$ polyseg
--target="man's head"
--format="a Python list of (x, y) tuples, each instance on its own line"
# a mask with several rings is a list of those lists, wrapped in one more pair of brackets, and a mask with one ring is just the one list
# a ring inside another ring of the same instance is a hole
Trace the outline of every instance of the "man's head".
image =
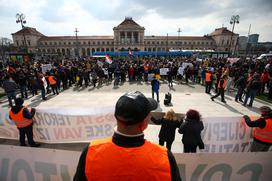
[(25, 101), (21, 98), (16, 98), (15, 101), (15, 105), (18, 106), (22, 106), (24, 102)]
[(126, 126), (135, 125), (144, 121), (147, 117), (151, 111), (156, 109), (158, 105), (156, 101), (154, 99), (150, 98), (146, 98), (141, 92), (137, 91), (133, 92), (130, 92), (125, 94), (119, 98), (116, 104), (115, 109), (115, 117), (117, 120), (117, 122), (121, 123)]

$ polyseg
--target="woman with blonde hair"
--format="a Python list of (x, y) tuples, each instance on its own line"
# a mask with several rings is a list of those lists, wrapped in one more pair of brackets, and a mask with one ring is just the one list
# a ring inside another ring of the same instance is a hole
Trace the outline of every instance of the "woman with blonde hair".
[(170, 110), (166, 112), (163, 118), (156, 120), (156, 119), (152, 117), (151, 120), (156, 124), (161, 125), (161, 128), (159, 134), (159, 144), (163, 146), (166, 141), (166, 146), (168, 150), (171, 150), (171, 147), (175, 137), (176, 128), (178, 128), (180, 127), (180, 123), (177, 119), (175, 112), (174, 113), (173, 109), (170, 109)]

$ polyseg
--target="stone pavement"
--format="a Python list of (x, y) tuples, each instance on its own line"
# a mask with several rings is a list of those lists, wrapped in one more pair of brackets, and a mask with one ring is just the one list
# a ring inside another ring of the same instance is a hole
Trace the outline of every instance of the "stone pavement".
[[(258, 108), (264, 105), (272, 107), (272, 105), (263, 101), (256, 99), (253, 104), (253, 107), (245, 107), (234, 101), (233, 92), (226, 96), (227, 104), (222, 103), (219, 96), (214, 102), (210, 100), (210, 95), (204, 93), (204, 87), (200, 85), (188, 84), (190, 85), (176, 83), (172, 89), (169, 89), (167, 83), (162, 83), (160, 90), (160, 107), (155, 111), (159, 112), (163, 111), (164, 112), (171, 108), (178, 113), (185, 113), (189, 109), (195, 109), (199, 111), (203, 117), (237, 116), (246, 114), (251, 115), (258, 115), (259, 111)], [(32, 97), (25, 101), (25, 105), (29, 105), (38, 109), (81, 109), (97, 107), (114, 107), (116, 102), (121, 95), (129, 91), (138, 90), (144, 93), (147, 97), (151, 97), (151, 88), (150, 84), (143, 83), (141, 84), (137, 83), (131, 84), (127, 82), (117, 88), (113, 88), (111, 83), (101, 87), (95, 88), (90, 87), (83, 89), (71, 88), (65, 91), (62, 91), (58, 96), (47, 95), (48, 100), (42, 102), (40, 95)], [(146, 132), (146, 138), (151, 140), (154, 142), (158, 142), (158, 133), (161, 126), (154, 125), (150, 125)], [(84, 144), (78, 144), (71, 147), (67, 144), (55, 145), (43, 144), (44, 147), (63, 149), (80, 150)], [(173, 144), (172, 152), (182, 152), (181, 135), (176, 133), (176, 138)], [(163, 104), (164, 94), (169, 91), (172, 93), (172, 106), (166, 106)], [(8, 108), (8, 103), (6, 97), (2, 97), (0, 107), (3, 108)], [(0, 143), (7, 144), (19, 144), (13, 141), (0, 140)]]
[[(227, 94), (226, 97), (227, 104), (222, 103), (219, 96), (214, 102), (210, 100), (210, 95), (204, 93), (204, 87), (200, 85), (188, 84), (190, 85), (182, 84), (175, 85), (171, 90), (165, 82), (160, 89), (160, 107), (155, 111), (166, 111), (172, 108), (177, 112), (184, 113), (189, 109), (197, 109), (204, 117), (211, 116), (233, 116), (246, 114), (253, 115), (257, 115), (259, 112), (258, 108), (263, 105), (272, 106), (268, 103), (257, 99), (254, 100), (253, 107), (245, 107), (241, 104), (234, 101), (233, 93)], [(46, 96), (48, 100), (42, 101), (40, 95), (32, 97), (26, 100), (25, 99), (25, 104), (39, 109), (58, 108), (64, 109), (67, 108), (71, 109), (76, 108), (86, 108), (110, 106), (114, 106), (119, 97), (126, 92), (138, 90), (144, 93), (147, 97), (151, 97), (151, 88), (150, 84), (142, 83), (144, 84), (130, 84), (126, 82), (126, 83), (118, 88), (113, 88), (111, 84), (96, 88), (89, 87), (84, 89), (71, 88), (62, 92), (57, 96), (50, 94)], [(163, 104), (164, 94), (171, 91), (172, 95), (172, 106), (166, 106)], [(2, 97), (0, 107), (7, 108), (8, 106), (7, 97)]]

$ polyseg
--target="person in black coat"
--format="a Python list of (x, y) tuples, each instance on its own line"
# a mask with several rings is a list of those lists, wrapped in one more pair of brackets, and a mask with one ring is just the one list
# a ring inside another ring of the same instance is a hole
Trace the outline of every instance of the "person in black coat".
[(159, 133), (159, 144), (163, 146), (166, 141), (166, 146), (168, 150), (171, 150), (171, 147), (175, 137), (176, 128), (179, 128), (180, 126), (180, 122), (178, 121), (174, 111), (171, 109), (167, 112), (166, 112), (164, 117), (160, 119), (156, 120), (156, 119), (152, 117), (151, 120), (156, 124), (162, 125)]
[(183, 134), (182, 141), (182, 142), (184, 146), (184, 153), (196, 153), (197, 146), (199, 146), (201, 150), (202, 148), (203, 150), (204, 144), (201, 137), (201, 132), (204, 128), (203, 123), (201, 120), (201, 116), (198, 111), (190, 109), (191, 110), (187, 111), (185, 120), (181, 125), (179, 129), (179, 133), (182, 134)]
[(246, 82), (247, 84), (246, 79), (246, 75), (244, 75), (240, 77), (237, 81), (237, 89), (238, 89), (237, 93), (235, 97), (235, 101), (238, 102), (238, 98), (240, 102), (243, 102), (242, 97), (242, 96), (244, 92), (245, 86), (246, 88)]

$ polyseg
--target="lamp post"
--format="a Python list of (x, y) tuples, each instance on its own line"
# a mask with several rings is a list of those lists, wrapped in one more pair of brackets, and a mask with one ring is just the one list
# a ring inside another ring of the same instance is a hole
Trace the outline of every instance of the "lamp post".
[(78, 38), (77, 33), (79, 32), (77, 28), (75, 28), (75, 32), (74, 30), (76, 37), (76, 57), (79, 57), (79, 53), (78, 42)]
[[(232, 32), (231, 36), (229, 49), (231, 53), (231, 51), (232, 39), (235, 26), (236, 22), (238, 25), (239, 23), (240, 16), (238, 15), (234, 15), (231, 17), (230, 24), (234, 25), (232, 27)], [(233, 54), (235, 53), (234, 51)]]
[(177, 33), (178, 31), (178, 49), (179, 47), (181, 52), (181, 48), (180, 44), (181, 46), (180, 37), (180, 33), (182, 32), (180, 28), (179, 27)]
[[(21, 13), (17, 13), (16, 16), (16, 23), (20, 23), (23, 30), (25, 28), (24, 24), (26, 24), (25, 15), (23, 13), (19, 14)], [(24, 45), (25, 43), (26, 54), (28, 52), (27, 48), (27, 44), (24, 31), (23, 31)]]
[(166, 51), (169, 51), (168, 46), (168, 34), (167, 32), (166, 41)]

